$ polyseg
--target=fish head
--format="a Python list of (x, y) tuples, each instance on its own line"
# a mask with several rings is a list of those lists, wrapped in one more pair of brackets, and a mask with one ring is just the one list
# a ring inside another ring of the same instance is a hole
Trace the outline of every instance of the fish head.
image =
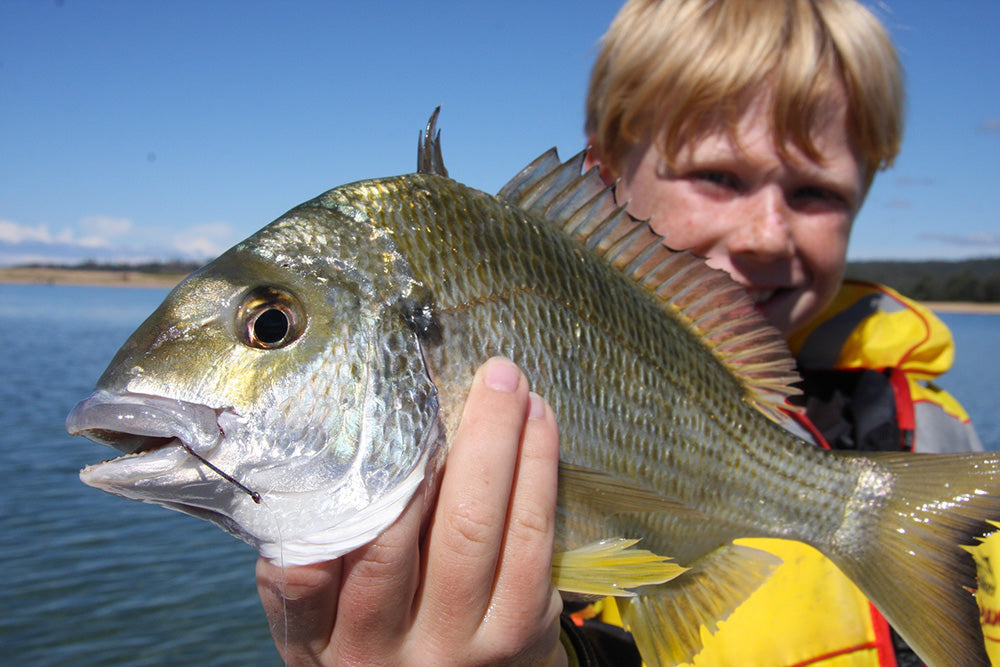
[(98, 382), (93, 394), (75, 407), (67, 418), (67, 430), (120, 450), (124, 456), (83, 469), (81, 479), (89, 485), (123, 497), (157, 504), (204, 518), (257, 547), (264, 556), (293, 565), (332, 559), (371, 540), (396, 519), (417, 489), (440, 445), (436, 390), (426, 370), (421, 347), (427, 340), (414, 325), (414, 312), (422, 312), (415, 285), (388, 232), (376, 229), (359, 214), (303, 205), (290, 212), (182, 281), (124, 344)]

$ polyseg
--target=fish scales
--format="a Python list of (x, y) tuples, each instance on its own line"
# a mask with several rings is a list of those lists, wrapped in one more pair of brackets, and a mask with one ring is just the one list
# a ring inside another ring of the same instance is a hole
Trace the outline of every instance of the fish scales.
[(776, 422), (794, 376), (786, 347), (735, 283), (691, 255), (669, 251), (645, 223), (629, 218), (593, 171), (581, 173), (582, 154), (564, 163), (550, 150), (524, 169), (494, 197), (447, 179), (431, 120), (423, 139), (419, 173), (342, 185), (288, 212), (181, 282), (121, 348), (89, 396), (67, 416), (67, 429), (127, 454), (82, 470), (81, 479), (95, 488), (206, 518), (257, 548), (263, 556), (291, 566), (335, 558), (374, 539), (399, 516), (426, 479), (431, 492), (477, 366), (494, 354), (513, 358), (552, 405), (560, 424), (560, 478), (553, 580), (569, 596), (613, 595), (647, 665), (687, 662), (700, 648), (702, 631), (712, 632), (774, 569), (775, 558), (731, 541), (738, 537), (771, 536), (799, 540), (817, 547), (860, 586), (928, 665), (986, 664), (974, 597), (975, 565), (960, 545), (973, 543), (1000, 514), (1000, 455), (848, 455), (822, 451), (797, 439)]
[[(449, 429), (456, 428), (470, 374), (486, 358), (499, 353), (517, 360), (552, 404), (562, 429), (561, 456), (567, 463), (614, 472), (707, 511), (721, 522), (732, 521), (741, 530), (717, 536), (719, 545), (739, 534), (823, 536), (837, 531), (829, 508), (842, 506), (846, 499), (835, 490), (849, 487), (862, 470), (845, 465), (835, 472), (827, 465), (808, 471), (814, 448), (799, 443), (748, 404), (744, 386), (688, 328), (677, 323), (648, 295), (626, 278), (599, 262), (548, 223), (444, 177), (413, 175), (356, 184), (335, 190), (310, 203), (337, 211), (370, 201), (360, 217), (388, 230), (418, 284), (427, 286), (441, 322), (444, 343), (425, 353), (440, 394)], [(665, 553), (684, 554), (686, 547), (670, 537), (652, 542)], [(561, 547), (572, 548), (600, 536), (593, 528), (587, 535), (565, 536)], [(836, 493), (828, 502), (801, 503), (802, 497), (822, 498), (824, 485)]]

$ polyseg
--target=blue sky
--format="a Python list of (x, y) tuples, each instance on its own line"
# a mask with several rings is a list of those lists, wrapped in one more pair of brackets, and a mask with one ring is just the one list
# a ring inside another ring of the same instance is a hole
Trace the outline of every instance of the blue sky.
[[(565, 158), (583, 148), (583, 96), (596, 45), (618, 7), (618, 2), (570, 1), (309, 2), (1, 0), (0, 5), (0, 265), (32, 261), (184, 259), (212, 257), (302, 201), (344, 182), (413, 171), (418, 131), (434, 107), (440, 105), (445, 163), (455, 179), (493, 193), (526, 163), (553, 145)], [(880, 175), (857, 222), (850, 252), (851, 259), (1000, 257), (1000, 41), (994, 35), (1000, 23), (1000, 4), (994, 0), (935, 1), (898, 0), (874, 6), (894, 37), (906, 70), (909, 91), (907, 133), (897, 166)]]

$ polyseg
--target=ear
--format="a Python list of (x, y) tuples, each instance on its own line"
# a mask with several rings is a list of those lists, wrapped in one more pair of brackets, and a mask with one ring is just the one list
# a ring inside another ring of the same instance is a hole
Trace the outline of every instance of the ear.
[(588, 148), (584, 160), (584, 170), (588, 171), (594, 167), (598, 167), (600, 176), (606, 185), (610, 186), (615, 182), (616, 177), (610, 166), (603, 160), (602, 151), (596, 143), (593, 135), (588, 135)]

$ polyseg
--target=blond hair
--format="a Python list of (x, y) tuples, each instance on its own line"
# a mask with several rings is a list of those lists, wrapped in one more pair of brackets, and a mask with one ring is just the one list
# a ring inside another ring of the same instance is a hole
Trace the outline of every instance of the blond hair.
[(586, 106), (586, 130), (606, 166), (620, 174), (625, 154), (638, 143), (654, 139), (670, 164), (688, 139), (723, 126), (731, 133), (747, 105), (762, 90), (769, 92), (776, 147), (783, 155), (789, 142), (814, 160), (818, 155), (810, 132), (825, 119), (824, 110), (841, 86), (847, 97), (847, 129), (853, 149), (862, 161), (866, 188), (877, 170), (890, 166), (898, 152), (902, 136), (904, 95), (900, 62), (882, 24), (856, 0), (630, 0), (619, 12), (602, 41), (601, 49), (592, 71)]

